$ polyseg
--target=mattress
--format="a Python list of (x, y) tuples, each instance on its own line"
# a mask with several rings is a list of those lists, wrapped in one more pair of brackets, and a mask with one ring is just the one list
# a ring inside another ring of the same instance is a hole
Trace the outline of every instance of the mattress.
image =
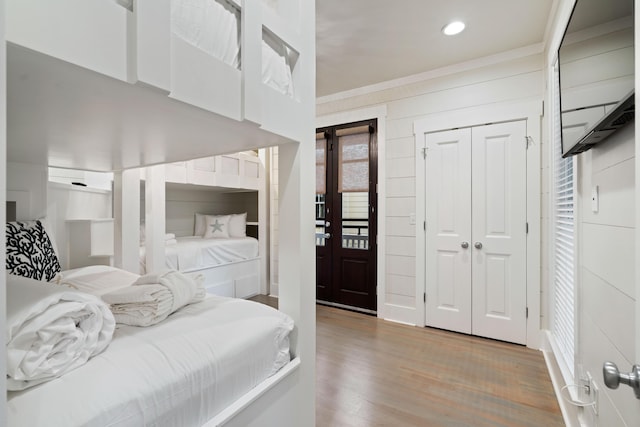
[[(250, 237), (215, 239), (204, 238), (199, 236), (177, 237), (177, 243), (165, 246), (165, 263), (167, 268), (174, 269), (185, 272), (203, 268), (213, 267), (240, 261), (255, 259), (258, 255), (259, 247), (257, 239)], [(145, 247), (140, 247), (140, 262), (142, 275), (146, 272), (145, 263)]]
[(9, 426), (140, 426), (145, 425), (168, 426), (200, 426), (290, 361), (288, 336), (294, 325), (290, 317), (267, 306), (249, 301), (210, 296), (205, 301), (185, 307), (157, 325), (145, 328), (123, 326), (116, 329), (113, 340), (107, 349), (84, 365), (62, 377), (21, 392), (9, 392), (7, 401)]

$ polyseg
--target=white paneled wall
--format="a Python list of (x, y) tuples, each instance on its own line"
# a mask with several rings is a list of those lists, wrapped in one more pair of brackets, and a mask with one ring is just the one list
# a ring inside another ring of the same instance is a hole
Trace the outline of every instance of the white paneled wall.
[(425, 319), (417, 319), (416, 305), (422, 303), (422, 295), (416, 295), (415, 265), (424, 261), (416, 259), (415, 246), (416, 230), (421, 230), (422, 224), (415, 225), (410, 222), (416, 211), (416, 196), (415, 149), (413, 123), (426, 116), (446, 112), (456, 115), (460, 111), (486, 105), (537, 99), (542, 100), (544, 83), (542, 54), (515, 58), (499, 63), (487, 63), (481, 67), (467, 68), (462, 64), (458, 72), (404, 85), (400, 81), (393, 87), (377, 91), (374, 87), (367, 93), (349, 97), (334, 95), (319, 99), (317, 103), (318, 120), (322, 120), (323, 116), (335, 116), (376, 106), (385, 106), (387, 111), (385, 143), (386, 154), (379, 157), (379, 169), (386, 171), (386, 179), (381, 188), (387, 189), (378, 196), (386, 201), (386, 216), (378, 221), (385, 224), (384, 244), (378, 250), (383, 251), (386, 273), (379, 279), (379, 289), (386, 290), (381, 302), (387, 307), (377, 307), (388, 319), (417, 324)]
[[(387, 204), (386, 231), (386, 300), (388, 304), (403, 306), (415, 305), (415, 232), (415, 226), (410, 223), (409, 216), (416, 212), (415, 205), (415, 145), (413, 136), (402, 137), (389, 142), (389, 135), (400, 131), (399, 127), (388, 124), (388, 131), (386, 160), (387, 189), (386, 200)], [(383, 167), (384, 163), (380, 162), (379, 167)]]
[[(224, 192), (190, 188), (185, 185), (183, 189), (178, 185), (167, 186), (166, 195), (166, 233), (174, 233), (178, 236), (192, 236), (194, 231), (194, 213), (213, 214), (226, 214), (247, 212), (247, 222), (258, 222), (258, 192)], [(145, 207), (143, 199), (140, 207)], [(141, 213), (141, 218), (144, 218), (144, 213)], [(144, 192), (140, 193), (144, 198)]]
[[(635, 310), (635, 164), (634, 125), (630, 124), (595, 148), (578, 157), (578, 216), (579, 220), (578, 237), (579, 262), (577, 287), (578, 291), (578, 371), (589, 372), (600, 388), (599, 407), (599, 416), (595, 417), (591, 411), (585, 411), (585, 425), (592, 426), (636, 425), (640, 416), (640, 407), (631, 390), (624, 386), (615, 391), (607, 389), (602, 382), (602, 364), (608, 360), (615, 362), (622, 371), (629, 371), (632, 365), (639, 362), (635, 354), (636, 334), (634, 324)], [(599, 202), (597, 212), (592, 207), (591, 194), (596, 185), (599, 191)]]

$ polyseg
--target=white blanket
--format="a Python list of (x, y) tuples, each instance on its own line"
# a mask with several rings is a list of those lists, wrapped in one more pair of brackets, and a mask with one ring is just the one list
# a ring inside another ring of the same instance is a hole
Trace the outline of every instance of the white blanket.
[(126, 287), (131, 286), (140, 276), (140, 275), (110, 266), (98, 265), (93, 266), (88, 266), (61, 272), (58, 280), (58, 284), (67, 286), (75, 290), (98, 296)]
[[(186, 237), (178, 237), (176, 245), (167, 245), (165, 249), (165, 268), (178, 270), (184, 272), (207, 268), (253, 259), (259, 256), (259, 249), (258, 240), (252, 237), (234, 238), (204, 238), (200, 236), (190, 236)], [(140, 266), (142, 273), (146, 271), (145, 263), (146, 249), (143, 245), (140, 249)]]
[(7, 274), (6, 286), (7, 294), (7, 390), (22, 390), (58, 377), (84, 364), (92, 357), (102, 352), (111, 341), (115, 326), (115, 320), (107, 305), (97, 297), (65, 288), (58, 285)]
[(289, 361), (289, 333), (293, 328), (293, 321), (286, 315), (256, 302), (209, 296), (201, 303), (188, 305), (159, 324), (149, 328), (122, 326), (116, 330), (113, 340), (108, 349), (59, 381), (52, 381), (22, 392), (9, 392), (7, 398), (7, 426), (110, 426), (114, 427), (167, 426), (201, 426)]
[(206, 294), (203, 284), (202, 277), (193, 278), (174, 270), (169, 270), (159, 273), (153, 273), (142, 276), (129, 287), (120, 289), (103, 295), (103, 300), (109, 304), (114, 315), (117, 323), (135, 326), (148, 326), (158, 323), (166, 318), (172, 313), (189, 304), (202, 301)]

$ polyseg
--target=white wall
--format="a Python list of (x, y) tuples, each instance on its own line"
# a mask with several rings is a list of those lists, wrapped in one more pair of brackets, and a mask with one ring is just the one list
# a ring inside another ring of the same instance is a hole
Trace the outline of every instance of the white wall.
[(476, 66), (472, 69), (461, 64), (458, 72), (442, 75), (437, 72), (427, 74), (422, 82), (403, 85), (401, 81), (392, 89), (376, 90), (375, 86), (364, 95), (348, 96), (334, 95), (319, 99), (317, 103), (317, 120), (327, 124), (323, 117), (376, 106), (385, 106), (387, 111), (385, 140), (378, 143), (386, 149), (386, 155), (379, 156), (379, 170), (386, 179), (380, 186), (379, 200), (383, 198), (386, 205), (386, 217), (378, 219), (379, 227), (385, 229), (384, 244), (378, 249), (383, 251), (386, 270), (386, 274), (378, 279), (378, 290), (383, 293), (383, 303), (378, 305), (378, 315), (389, 319), (415, 324), (421, 323), (415, 305), (421, 303), (422, 295), (416, 296), (415, 264), (422, 261), (416, 259), (416, 225), (411, 224), (410, 218), (416, 211), (416, 193), (415, 150), (413, 122), (432, 114), (448, 112), (456, 114), (465, 109), (492, 104), (543, 99), (543, 55), (529, 54), (522, 57), (515, 53), (497, 64), (489, 59), (481, 66)]
[[(638, 334), (635, 327), (636, 307), (635, 229), (636, 225), (635, 124), (630, 124), (598, 146), (577, 156), (577, 165), (574, 173), (577, 182), (576, 213), (576, 294), (575, 298), (576, 372), (576, 383), (589, 372), (598, 388), (598, 416), (590, 408), (577, 412), (582, 426), (611, 426), (636, 425), (640, 415), (640, 402), (635, 398), (631, 389), (623, 385), (617, 390), (609, 390), (603, 385), (602, 366), (607, 359), (615, 362), (622, 372), (628, 372), (634, 363), (638, 363), (636, 351)], [(547, 288), (550, 281), (550, 205), (552, 172), (549, 160), (549, 144), (545, 144), (543, 156), (543, 243), (543, 288)], [(546, 52), (548, 65), (550, 67), (568, 19), (574, 0), (560, 0), (552, 31), (553, 35)], [(598, 185), (599, 193), (598, 212), (593, 212), (591, 196), (593, 187)], [(553, 306), (553, 294), (552, 290), (544, 300), (546, 306)], [(544, 125), (551, 136), (554, 130), (548, 122)], [(570, 425), (577, 425), (577, 420), (569, 418)]]
[[(6, 46), (4, 32), (0, 36), (0, 170), (7, 170), (6, 165)], [(0, 319), (2, 319), (3, 325), (6, 323), (6, 294), (5, 271), (5, 263), (0, 263)], [(1, 352), (0, 358), (0, 390), (6, 390), (6, 352)], [(4, 205), (6, 201), (7, 179), (7, 175), (0, 176), (0, 205)], [(7, 414), (6, 405), (6, 399), (0, 399), (0, 425), (6, 425)], [(1, 22), (5, 22), (5, 4), (4, 0), (0, 0), (0, 18)], [(3, 243), (0, 247), (0, 257), (6, 260), (6, 249)], [(6, 343), (5, 329), (4, 326), (0, 332), (0, 340)], [(0, 209), (0, 218), (3, 222), (6, 221), (4, 209)], [(0, 230), (0, 239), (5, 242), (5, 229)]]
[[(81, 187), (68, 184), (49, 182), (47, 187), (48, 195), (47, 218), (49, 223), (53, 225), (54, 229), (56, 245), (58, 250), (58, 257), (63, 270), (70, 268), (69, 261), (69, 233), (66, 220), (79, 219), (95, 219), (112, 218), (112, 192), (106, 190), (87, 187)], [(89, 236), (82, 236), (82, 238), (89, 238)]]
[[(258, 192), (235, 192), (231, 193), (207, 190), (185, 189), (180, 189), (178, 185), (167, 187), (166, 196), (166, 233), (174, 233), (178, 236), (192, 236), (194, 229), (194, 213), (213, 214), (227, 214), (247, 212), (247, 221), (258, 222)], [(248, 226), (248, 232), (256, 231), (253, 226)], [(140, 205), (144, 210), (144, 199)], [(143, 199), (145, 192), (140, 192)], [(143, 212), (140, 218), (144, 218)]]
[(269, 150), (270, 160), (270, 167), (269, 204), (270, 214), (269, 218), (270, 234), (270, 284), (269, 291), (270, 295), (277, 296), (279, 291), (278, 287), (279, 277), (279, 252), (278, 248), (279, 236), (278, 238), (279, 217), (278, 213), (279, 207), (279, 196), (278, 147), (274, 147)]
[[(577, 331), (578, 339), (577, 358), (578, 366), (591, 373), (600, 389), (599, 406), (599, 417), (593, 417), (591, 410), (585, 412), (588, 426), (636, 425), (640, 417), (640, 403), (629, 388), (623, 385), (616, 391), (605, 388), (602, 379), (602, 364), (608, 360), (615, 362), (622, 372), (627, 372), (633, 364), (638, 362), (635, 353), (636, 333), (634, 325), (635, 313), (635, 138), (634, 125), (630, 124), (612, 136), (606, 142), (578, 156), (578, 202), (576, 209), (579, 218), (577, 237), (578, 244), (577, 315)], [(592, 211), (591, 193), (596, 185), (599, 189), (599, 208), (597, 214)]]
[[(31, 220), (45, 217), (47, 213), (47, 166), (8, 162), (7, 165), (7, 192), (8, 200), (12, 200), (14, 196), (18, 199), (18, 220)], [(23, 202), (23, 206), (19, 205)]]

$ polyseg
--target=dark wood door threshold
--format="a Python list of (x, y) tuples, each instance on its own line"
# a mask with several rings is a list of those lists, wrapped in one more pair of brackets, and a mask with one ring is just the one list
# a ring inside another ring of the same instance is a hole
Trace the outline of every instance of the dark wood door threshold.
[(333, 307), (342, 309), (356, 312), (370, 315), (377, 316), (377, 311), (358, 307), (326, 301), (316, 299), (316, 303), (318, 304)]

